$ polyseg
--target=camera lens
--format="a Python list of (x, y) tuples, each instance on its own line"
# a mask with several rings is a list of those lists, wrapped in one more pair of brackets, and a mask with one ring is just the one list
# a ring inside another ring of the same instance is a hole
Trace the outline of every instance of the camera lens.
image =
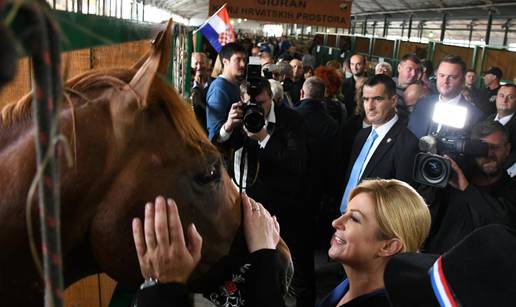
[(257, 112), (250, 112), (244, 116), (244, 124), (247, 130), (252, 133), (256, 133), (260, 131), (264, 125), (265, 124), (264, 119), (262, 114)]
[(448, 170), (445, 163), (441, 159), (433, 157), (428, 157), (421, 165), (421, 173), (426, 181), (430, 183), (435, 184), (439, 183), (447, 177)]
[(263, 108), (259, 105), (254, 103), (250, 103), (244, 106), (244, 125), (248, 131), (252, 133), (256, 133), (260, 131), (265, 124)]

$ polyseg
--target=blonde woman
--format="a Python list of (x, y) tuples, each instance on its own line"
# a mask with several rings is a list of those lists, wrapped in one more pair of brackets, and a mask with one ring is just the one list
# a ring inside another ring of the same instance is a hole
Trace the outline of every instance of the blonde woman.
[(408, 184), (398, 180), (364, 180), (350, 194), (347, 210), (342, 216), (332, 222), (335, 231), (328, 254), (334, 260), (342, 264), (348, 277), (330, 293), (319, 305), (320, 307), (353, 306), (390, 306), (384, 288), (383, 275), (387, 263), (392, 256), (404, 252), (414, 252), (418, 250), (427, 236), (430, 228), (430, 213), (422, 197)]

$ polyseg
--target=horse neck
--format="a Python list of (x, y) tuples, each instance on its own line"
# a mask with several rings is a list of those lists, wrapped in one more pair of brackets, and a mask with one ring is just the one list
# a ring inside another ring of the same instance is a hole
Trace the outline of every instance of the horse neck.
[[(60, 131), (70, 142), (74, 164), (70, 169), (64, 162), (64, 156), (61, 157), (61, 184), (62, 196), (71, 200), (67, 191), (71, 191), (77, 196), (81, 195), (81, 191), (91, 186), (94, 181), (99, 179), (100, 174), (103, 170), (102, 164), (107, 154), (108, 134), (102, 127), (108, 126), (109, 120), (99, 112), (99, 107), (90, 104), (79, 107), (75, 110), (69, 109), (62, 111), (59, 116), (61, 126)], [(0, 176), (0, 214), (2, 210), (2, 204), (20, 204), (25, 203), (28, 191), (36, 172), (35, 143), (34, 144), (36, 130), (33, 124), (29, 122), (20, 122), (0, 132), (0, 173), (5, 175)], [(72, 112), (75, 113), (75, 126), (72, 117)], [(91, 123), (95, 117), (95, 125)]]

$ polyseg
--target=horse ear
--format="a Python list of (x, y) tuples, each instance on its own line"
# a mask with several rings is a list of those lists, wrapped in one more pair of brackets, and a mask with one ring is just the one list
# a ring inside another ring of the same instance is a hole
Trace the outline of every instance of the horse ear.
[(142, 59), (139, 60), (133, 67), (135, 68), (140, 67), (130, 82), (131, 88), (137, 93), (140, 98), (138, 103), (140, 107), (144, 109), (148, 107), (148, 96), (153, 82), (158, 75), (164, 75), (166, 74), (169, 62), (172, 34), (172, 19), (170, 19), (166, 27), (166, 30), (159, 33), (153, 43), (147, 59), (141, 65)]

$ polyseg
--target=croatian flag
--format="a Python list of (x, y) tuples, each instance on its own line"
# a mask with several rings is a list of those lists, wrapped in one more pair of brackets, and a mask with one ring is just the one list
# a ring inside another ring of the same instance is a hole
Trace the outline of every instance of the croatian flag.
[(235, 36), (233, 28), (230, 22), (229, 15), (225, 5), (204, 23), (198, 28), (202, 33), (208, 40), (213, 47), (219, 53), (221, 49), (225, 44), (235, 41)]

